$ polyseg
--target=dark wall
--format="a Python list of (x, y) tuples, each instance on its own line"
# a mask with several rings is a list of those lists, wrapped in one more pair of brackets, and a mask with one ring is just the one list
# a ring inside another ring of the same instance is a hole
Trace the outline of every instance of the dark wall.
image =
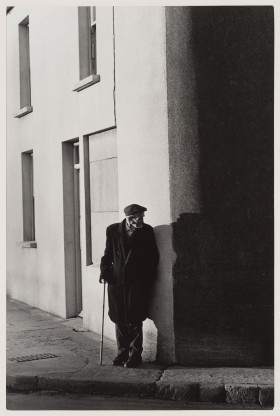
[[(177, 361), (189, 365), (271, 365), (273, 361), (273, 93), (274, 89), (273, 80), (274, 27), (272, 7), (189, 7), (191, 27), (185, 28), (189, 33), (195, 72), (196, 93), (195, 98), (198, 117), (200, 211), (196, 213), (182, 212), (179, 219), (173, 224), (174, 236), (173, 242), (177, 260), (173, 270), (174, 280), (174, 315)], [(169, 8), (167, 26), (172, 20), (172, 13), (178, 13), (178, 8)], [(172, 196), (176, 199), (176, 189)]]

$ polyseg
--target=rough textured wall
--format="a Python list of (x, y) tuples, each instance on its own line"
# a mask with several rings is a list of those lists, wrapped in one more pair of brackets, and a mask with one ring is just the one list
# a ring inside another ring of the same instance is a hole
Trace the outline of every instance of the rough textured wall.
[[(188, 150), (184, 141), (188, 142), (191, 158), (197, 157), (195, 165), (193, 160), (186, 164), (184, 171), (176, 172), (176, 158), (171, 159), (171, 195), (173, 215), (173, 241), (177, 259), (174, 269), (174, 312), (176, 353), (177, 361), (189, 365), (270, 365), (273, 361), (273, 7), (192, 7), (188, 8), (167, 8), (167, 44), (168, 100), (176, 100), (174, 82), (171, 75), (175, 74), (188, 102), (179, 116), (188, 120), (195, 116), (195, 121), (190, 122), (196, 129), (194, 134), (189, 135), (190, 127), (179, 139), (170, 129), (175, 125), (177, 109), (169, 109), (169, 125), (170, 154), (177, 152), (179, 159), (186, 161)], [(183, 73), (176, 68), (177, 62), (184, 63), (182, 56), (176, 62), (172, 45), (173, 40), (181, 41), (188, 36), (189, 54), (185, 56), (185, 69), (190, 75), (194, 69), (193, 84), (185, 81)], [(196, 205), (192, 204), (194, 192), (190, 186), (185, 187), (186, 200), (180, 194), (181, 190), (174, 186), (176, 173), (182, 176), (185, 184), (192, 182), (197, 188)], [(178, 151), (179, 144), (184, 149), (182, 157)], [(189, 59), (194, 63), (191, 72)], [(199, 152), (195, 149), (198, 142)]]
[(172, 221), (176, 221), (182, 212), (195, 213), (200, 212), (199, 162), (199, 154), (198, 115), (197, 104), (196, 75), (193, 55), (191, 7), (166, 7), (166, 13), (167, 25), (166, 29), (167, 45), (167, 77), (168, 99), (168, 125), (169, 147), (170, 171), (170, 183), (171, 193), (170, 197)]

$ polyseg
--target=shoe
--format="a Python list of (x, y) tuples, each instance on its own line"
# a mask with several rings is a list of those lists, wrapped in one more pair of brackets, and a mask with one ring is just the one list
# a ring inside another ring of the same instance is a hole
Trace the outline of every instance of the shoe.
[(113, 361), (112, 362), (113, 365), (116, 366), (124, 366), (124, 365), (128, 359), (129, 355), (129, 353), (125, 351), (117, 355)]
[(142, 359), (141, 355), (137, 355), (133, 354), (135, 355), (131, 355), (126, 362), (125, 361), (124, 367), (129, 368), (135, 368), (142, 364)]

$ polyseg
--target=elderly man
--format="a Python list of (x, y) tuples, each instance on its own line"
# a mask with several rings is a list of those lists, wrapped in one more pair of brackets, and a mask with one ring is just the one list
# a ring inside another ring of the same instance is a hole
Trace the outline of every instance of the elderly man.
[(123, 209), (126, 217), (121, 223), (112, 224), (108, 227), (106, 233), (106, 246), (104, 255), (101, 259), (101, 267), (100, 282), (108, 282), (109, 317), (115, 324), (118, 354), (113, 361), (113, 365), (134, 368), (142, 364), (143, 339), (142, 324), (148, 315), (151, 285), (155, 276), (159, 259), (159, 255), (155, 240), (154, 232), (152, 227), (144, 223), (144, 212), (148, 209), (137, 204), (132, 204)]

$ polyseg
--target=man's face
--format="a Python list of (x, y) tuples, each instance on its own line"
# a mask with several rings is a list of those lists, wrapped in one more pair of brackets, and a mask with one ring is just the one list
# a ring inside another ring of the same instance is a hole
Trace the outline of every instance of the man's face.
[(135, 229), (142, 228), (144, 223), (144, 216), (145, 216), (144, 212), (138, 212), (140, 213), (135, 213), (135, 214), (130, 216), (127, 218), (128, 222), (129, 225), (131, 229)]

